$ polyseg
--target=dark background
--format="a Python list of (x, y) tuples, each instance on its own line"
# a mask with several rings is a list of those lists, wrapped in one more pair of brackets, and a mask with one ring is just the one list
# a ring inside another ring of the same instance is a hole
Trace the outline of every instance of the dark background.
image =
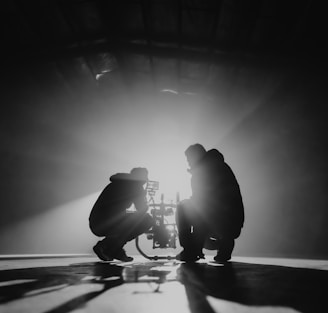
[(0, 253), (89, 253), (95, 240), (89, 232), (87, 218), (92, 205), (110, 175), (120, 171), (128, 171), (135, 166), (146, 166), (150, 171), (151, 178), (159, 180), (165, 194), (179, 190), (183, 196), (188, 196), (188, 179), (183, 152), (189, 144), (200, 142), (208, 149), (215, 147), (223, 153), (239, 180), (245, 204), (246, 224), (235, 250), (236, 255), (318, 258), (328, 258), (328, 222), (327, 140), (327, 25), (321, 4), (311, 1), (247, 1), (137, 0), (107, 1), (103, 0), (4, 1), (1, 5), (2, 38), (1, 83), (1, 176)]

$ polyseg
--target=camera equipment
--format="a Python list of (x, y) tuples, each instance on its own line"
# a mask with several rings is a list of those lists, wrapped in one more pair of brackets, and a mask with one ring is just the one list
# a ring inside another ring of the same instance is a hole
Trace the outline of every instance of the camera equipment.
[[(154, 199), (156, 192), (159, 188), (159, 181), (148, 181), (146, 188), (149, 198), (148, 205), (150, 209), (150, 213), (154, 221), (153, 226), (146, 234), (148, 240), (152, 240), (152, 248), (155, 249), (159, 248), (162, 249), (171, 248), (176, 249), (177, 232), (177, 228), (175, 222), (169, 222), (167, 217), (174, 217), (176, 206), (179, 201), (179, 195), (177, 193), (176, 204), (172, 203), (164, 203), (164, 194), (161, 195), (161, 199), (160, 203), (156, 203)], [(139, 245), (139, 236), (136, 239), (136, 247), (140, 254), (149, 259), (155, 260), (160, 259), (172, 259), (175, 257), (169, 256), (150, 256), (142, 251)]]

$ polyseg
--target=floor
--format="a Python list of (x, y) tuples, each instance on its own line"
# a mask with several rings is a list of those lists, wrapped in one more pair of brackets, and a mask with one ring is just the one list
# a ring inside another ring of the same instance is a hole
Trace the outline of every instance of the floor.
[(213, 263), (210, 258), (194, 264), (180, 263), (174, 260), (164, 260), (152, 261), (136, 255), (134, 262), (125, 263), (117, 262), (108, 263), (100, 262), (95, 256), (87, 256), (25, 257), (0, 257), (0, 312), (64, 313), (69, 312), (134, 312), (150, 313), (173, 312), (183, 313), (246, 312), (270, 313), (275, 312), (328, 312), (327, 298), (328, 294), (328, 261), (310, 260), (235, 257), (225, 265)]

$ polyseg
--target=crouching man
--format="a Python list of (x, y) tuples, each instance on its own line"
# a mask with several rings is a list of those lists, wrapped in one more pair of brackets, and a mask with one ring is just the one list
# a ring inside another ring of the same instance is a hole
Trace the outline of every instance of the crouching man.
[[(105, 237), (93, 247), (95, 254), (103, 261), (110, 261), (114, 259), (120, 260), (125, 262), (132, 261), (133, 257), (127, 256), (123, 247), (127, 242), (146, 232), (152, 227), (153, 221), (152, 217), (147, 213), (148, 207), (146, 197), (145, 185), (148, 180), (148, 172), (146, 168), (134, 168), (128, 173), (118, 173), (110, 177), (110, 182), (104, 189), (96, 201), (91, 211), (89, 218), (89, 226), (93, 234), (99, 237)], [(136, 212), (128, 212), (127, 210), (134, 204)]]

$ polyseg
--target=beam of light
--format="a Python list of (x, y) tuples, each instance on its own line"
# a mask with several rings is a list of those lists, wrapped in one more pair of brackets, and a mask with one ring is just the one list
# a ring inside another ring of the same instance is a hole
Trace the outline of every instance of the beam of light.
[(38, 280), (36, 279), (14, 279), (16, 280), (12, 280), (4, 281), (0, 282), (0, 287), (4, 287), (9, 286), (23, 284), (32, 282), (36, 282)]
[(92, 252), (92, 247), (97, 239), (89, 230), (88, 219), (90, 211), (100, 192), (96, 192), (87, 196), (47, 210), (42, 213), (9, 225), (1, 229), (0, 234), (0, 243), (3, 248), (6, 247), (8, 254), (16, 254), (18, 250), (22, 254), (39, 254), (68, 253), (68, 254), (85, 252), (83, 253)]
[[(88, 254), (93, 254), (92, 248), (100, 238), (93, 235), (89, 228), (88, 219), (92, 207), (101, 191), (101, 190), (89, 195), (50, 209), (46, 210), (42, 213), (9, 225), (0, 229), (0, 244), (4, 252), (10, 256), (17, 255), (17, 250), (23, 256), (56, 257), (65, 255), (70, 256), (76, 255), (81, 256), (81, 253)], [(144, 252), (150, 255), (167, 254), (172, 253), (171, 249), (159, 249), (162, 251), (153, 251), (152, 246), (152, 241), (147, 239), (144, 235), (140, 237), (140, 243)], [(126, 244), (125, 248), (128, 254), (133, 255), (138, 255), (134, 239)], [(172, 252), (176, 255), (176, 249)]]

